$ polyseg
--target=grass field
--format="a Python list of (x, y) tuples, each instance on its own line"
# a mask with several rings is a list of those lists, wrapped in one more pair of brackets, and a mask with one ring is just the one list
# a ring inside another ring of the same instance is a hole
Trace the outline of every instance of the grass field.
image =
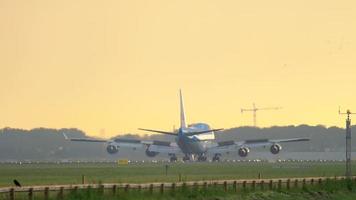
[[(209, 185), (206, 187), (180, 187), (173, 190), (166, 188), (163, 193), (158, 189), (151, 191), (145, 190), (132, 189), (128, 191), (122, 190), (114, 192), (110, 189), (105, 190), (86, 188), (88, 189), (67, 191), (59, 198), (58, 192), (50, 192), (46, 199), (43, 192), (35, 192), (32, 197), (32, 199), (45, 200), (55, 200), (60, 199), (73, 200), (131, 200), (135, 199), (156, 200), (156, 199), (167, 200), (195, 199), (202, 200), (230, 200), (234, 199), (255, 200), (302, 200), (306, 199), (315, 200), (347, 200), (356, 199), (356, 181), (328, 179), (320, 184), (310, 184), (303, 186), (287, 188), (285, 185), (280, 188), (276, 187), (269, 189), (266, 187), (249, 187), (245, 188), (239, 187), (235, 188), (230, 184), (226, 189), (221, 185)], [(26, 193), (16, 193), (16, 199), (29, 199)], [(5, 200), (9, 199), (9, 195), (3, 192), (0, 196), (0, 200)]]
[[(234, 179), (258, 178), (259, 172), (263, 178), (325, 176), (340, 176), (344, 175), (345, 165), (341, 162), (308, 162), (296, 163), (298, 162), (276, 163), (259, 162), (257, 163), (240, 162), (236, 163), (168, 163), (168, 172), (166, 176), (165, 171), (165, 163), (150, 163), (132, 164), (119, 166), (114, 163), (85, 163), (63, 164), (0, 164), (0, 187), (8, 186), (12, 186), (13, 179), (17, 179), (24, 185), (70, 184), (77, 184), (81, 183), (82, 175), (85, 175), (86, 183), (105, 183), (114, 182), (121, 183), (125, 182), (130, 183), (157, 182), (175, 182), (180, 181), (202, 180)], [(355, 166), (352, 170), (356, 170)]]
[(351, 183), (347, 188), (347, 181), (331, 181), (320, 186), (308, 186), (304, 188), (273, 190), (268, 191), (259, 189), (253, 190), (239, 190), (236, 192), (230, 187), (226, 192), (221, 188), (212, 187), (192, 189), (193, 188), (181, 189), (175, 192), (167, 192), (163, 194), (156, 193), (152, 194), (146, 191), (135, 191), (126, 193), (122, 193), (118, 195), (112, 195), (108, 193), (104, 194), (101, 194), (96, 191), (71, 193), (65, 197), (66, 200), (117, 200), (115, 199), (126, 200), (140, 199), (151, 200), (158, 200), (156, 199), (167, 200), (196, 199), (203, 200), (231, 200), (235, 199), (254, 200), (303, 200), (307, 199), (314, 200), (351, 200), (356, 199), (355, 184)]

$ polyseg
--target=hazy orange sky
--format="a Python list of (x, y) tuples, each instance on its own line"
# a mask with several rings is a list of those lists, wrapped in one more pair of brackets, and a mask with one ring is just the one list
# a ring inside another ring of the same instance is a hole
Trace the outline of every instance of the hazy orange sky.
[(191, 122), (205, 121), (215, 128), (227, 128), (252, 124), (252, 113), (240, 113), (240, 107), (251, 107), (253, 102), (258, 106), (283, 106), (281, 111), (261, 111), (258, 115), (257, 122), (259, 126), (311, 124), (318, 124), (344, 126), (344, 118), (337, 114), (338, 105), (356, 110), (356, 2), (352, 0), (271, 0), (267, 1), (213, 0), (149, 0), (145, 1), (123, 0), (101, 1), (73, 0), (0, 0), (0, 127), (32, 128), (39, 127), (61, 128), (66, 127), (76, 127), (85, 131), (89, 134), (107, 137), (121, 133), (144, 133), (136, 129), (140, 127), (168, 130), (179, 123), (179, 108), (178, 89), (182, 88), (185, 101), (187, 120)]

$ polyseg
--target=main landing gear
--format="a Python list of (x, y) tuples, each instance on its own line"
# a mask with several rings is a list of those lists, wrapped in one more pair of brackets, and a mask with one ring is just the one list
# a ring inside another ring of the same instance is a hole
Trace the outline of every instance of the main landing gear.
[(207, 160), (207, 157), (203, 154), (198, 156), (198, 161), (203, 162)]
[(217, 154), (219, 153), (215, 154), (213, 158), (212, 159), (213, 162), (219, 162), (220, 160), (220, 158), (221, 154)]
[(189, 155), (185, 155), (183, 158), (183, 160), (184, 162), (189, 161), (190, 161), (190, 159)]
[[(192, 161), (204, 162), (208, 160), (206, 155), (204, 154), (196, 155), (192, 155), (186, 154), (182, 159), (183, 162)], [(220, 159), (221, 154), (217, 153), (217, 155), (216, 153), (212, 159), (213, 162), (217, 162), (221, 160)], [(170, 160), (171, 162), (175, 162), (177, 159), (175, 155), (171, 155), (171, 159)]]
[(177, 158), (175, 154), (171, 154), (170, 157), (170, 162), (176, 162), (177, 160)]

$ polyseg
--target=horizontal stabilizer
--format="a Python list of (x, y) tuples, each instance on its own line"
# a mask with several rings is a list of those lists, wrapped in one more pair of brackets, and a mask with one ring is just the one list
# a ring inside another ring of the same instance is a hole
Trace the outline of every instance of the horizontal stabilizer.
[(190, 136), (203, 134), (212, 132), (224, 130), (222, 129), (211, 129), (213, 130), (200, 131), (196, 132), (192, 132), (184, 133), (185, 135)]
[(177, 136), (177, 133), (171, 132), (162, 131), (158, 130), (145, 129), (139, 128), (139, 130), (141, 130), (151, 132), (159, 133), (164, 134)]

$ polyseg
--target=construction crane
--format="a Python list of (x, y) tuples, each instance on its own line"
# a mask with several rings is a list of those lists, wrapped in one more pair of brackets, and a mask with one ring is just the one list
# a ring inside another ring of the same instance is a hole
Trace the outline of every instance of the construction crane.
[(253, 123), (254, 127), (257, 127), (257, 123), (256, 118), (257, 118), (256, 114), (257, 116), (257, 111), (264, 110), (278, 110), (283, 108), (281, 107), (273, 107), (257, 108), (255, 105), (255, 103), (253, 103), (253, 108), (251, 109), (247, 109), (241, 108), (241, 113), (246, 112), (253, 112)]

